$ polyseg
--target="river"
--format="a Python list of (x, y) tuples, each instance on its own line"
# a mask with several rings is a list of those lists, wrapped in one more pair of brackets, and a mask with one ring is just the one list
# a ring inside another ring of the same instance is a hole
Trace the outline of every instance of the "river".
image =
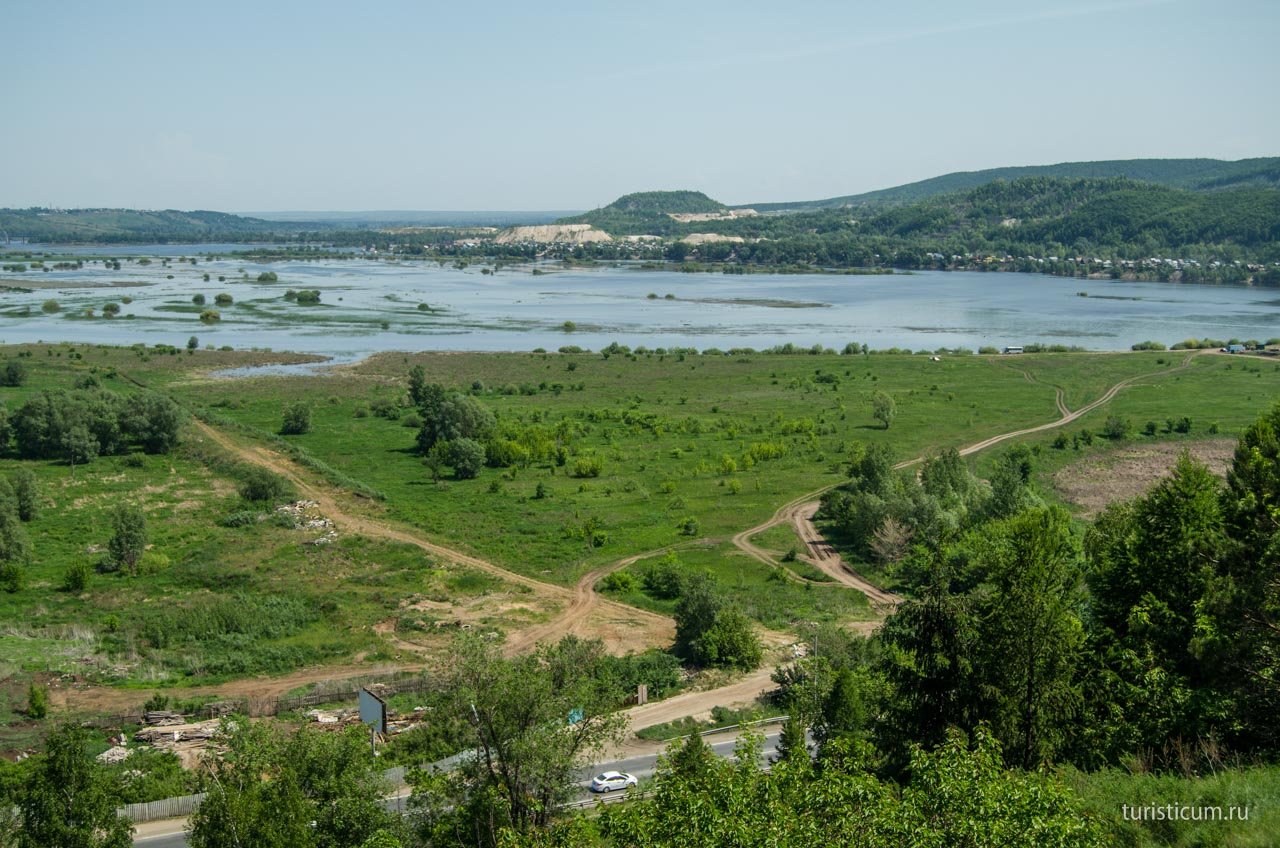
[[(887, 276), (690, 274), (625, 266), (568, 271), (556, 266), (509, 266), (490, 276), (475, 265), (461, 270), (431, 262), (364, 259), (255, 263), (235, 258), (179, 264), (177, 256), (196, 256), (212, 246), (166, 245), (147, 266), (125, 259), (119, 272), (88, 261), (81, 270), (0, 272), (0, 285), (35, 289), (0, 293), (0, 342), (185, 343), (194, 334), (202, 345), (267, 348), (353, 357), (384, 350), (551, 350), (570, 344), (596, 350), (614, 341), (635, 347), (762, 348), (785, 343), (840, 348), (852, 340), (879, 349), (894, 347), (920, 349), (1041, 344), (1075, 345), (1094, 350), (1121, 350), (1148, 338), (1168, 344), (1190, 337), (1266, 339), (1280, 335), (1280, 290), (1069, 279), (1016, 273), (928, 272)], [(283, 298), (287, 290), (318, 289), (320, 305), (301, 305)], [(201, 323), (202, 309), (218, 309), (220, 322)], [(214, 306), (217, 293), (231, 294), (233, 306)], [(264, 270), (277, 273), (278, 283), (256, 282)], [(120, 306), (118, 317), (102, 317), (108, 301)], [(99, 248), (99, 255), (124, 256), (125, 248)], [(46, 300), (56, 300), (60, 311), (50, 314), (41, 309)], [(207, 297), (203, 308), (191, 303), (197, 292)]]

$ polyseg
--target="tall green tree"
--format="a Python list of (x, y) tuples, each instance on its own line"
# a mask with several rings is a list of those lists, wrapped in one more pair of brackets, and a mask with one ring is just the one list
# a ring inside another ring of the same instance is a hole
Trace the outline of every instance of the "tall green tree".
[(1081, 617), (1083, 597), (1079, 546), (1071, 530), (1069, 514), (1059, 508), (1029, 511), (985, 527), (978, 557), (987, 579), (978, 601), (980, 676), (996, 734), (1004, 744), (1008, 761), (1029, 769), (1055, 757), (1065, 741), (1071, 721), (1079, 707), (1080, 695), (1076, 678), (1085, 634)]
[(111, 519), (113, 534), (107, 544), (107, 561), (109, 570), (124, 570), (132, 574), (136, 573), (138, 563), (145, 551), (148, 540), (148, 534), (146, 516), (136, 504), (125, 503), (119, 505), (113, 510)]
[(24, 522), (29, 522), (35, 519), (39, 513), (40, 501), (39, 485), (34, 473), (28, 467), (24, 466), (18, 469), (13, 478), (13, 485), (16, 509), (19, 519)]
[(1204, 605), (1205, 614), (1199, 621), (1198, 645), (1223, 687), (1235, 695), (1241, 726), (1236, 735), (1241, 746), (1280, 751), (1280, 724), (1274, 720), (1280, 713), (1280, 402), (1242, 433), (1227, 478), (1224, 512), (1230, 543)]
[(225, 848), (229, 846), (263, 848), (358, 848), (378, 830), (399, 833), (400, 821), (384, 807), (381, 798), (387, 788), (369, 746), (368, 734), (361, 726), (334, 733), (306, 729), (291, 735), (272, 725), (241, 723), (224, 724), (220, 738), (227, 751), (206, 761), (209, 779), (206, 797), (191, 819), (190, 844), (195, 848)]
[(126, 848), (132, 844), (132, 825), (116, 814), (119, 796), (118, 787), (110, 773), (90, 756), (88, 732), (74, 724), (56, 728), (47, 740), (44, 753), (38, 754), (16, 799), (21, 825), (17, 840), (17, 848)]
[(886, 702), (878, 720), (877, 737), (895, 765), (904, 766), (911, 744), (931, 746), (942, 743), (948, 728), (973, 729), (980, 717), (978, 669), (974, 666), (981, 649), (975, 607), (968, 595), (952, 593), (948, 571), (938, 566), (918, 599), (904, 601), (886, 620), (879, 634), (885, 648), (877, 664), (889, 687)]
[(419, 410), (423, 423), (418, 433), (417, 442), (420, 452), (426, 455), (437, 442), (468, 439), (483, 443), (492, 433), (496, 425), (496, 420), (492, 412), (474, 398), (466, 395), (445, 393), (441, 387), (429, 384), (417, 390), (421, 399)]
[(553, 645), (542, 645), (533, 653), (507, 659), (496, 644), (466, 635), (454, 644), (451, 664), (441, 680), (442, 702), (436, 708), (469, 723), (474, 747), (453, 773), (431, 775), (420, 772), (411, 775), (415, 827), (421, 839), (431, 845), (496, 845), (504, 829), (524, 836), (548, 826), (560, 815), (560, 806), (575, 793), (579, 769), (620, 733), (619, 696), (606, 669), (606, 658), (602, 643), (568, 637)]
[(889, 429), (896, 415), (896, 404), (892, 396), (882, 391), (875, 391), (871, 398), (872, 414), (875, 419), (880, 422), (884, 429)]

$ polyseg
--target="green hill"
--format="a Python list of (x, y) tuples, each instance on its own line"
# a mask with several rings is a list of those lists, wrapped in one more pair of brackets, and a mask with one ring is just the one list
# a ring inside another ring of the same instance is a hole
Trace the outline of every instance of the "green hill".
[(32, 208), (28, 209), (0, 209), (0, 228), (11, 238), (25, 238), (34, 241), (54, 243), (85, 242), (128, 243), (182, 241), (261, 239), (267, 236), (297, 232), (303, 229), (317, 229), (316, 225), (268, 221), (212, 211), (136, 210), (100, 208), (63, 210)]
[(587, 223), (615, 235), (642, 234), (666, 235), (679, 231), (679, 225), (671, 218), (670, 214), (713, 214), (727, 211), (728, 207), (698, 191), (679, 190), (640, 192), (624, 195), (606, 206), (578, 215), (560, 219), (555, 223)]
[(1143, 159), (1064, 163), (1051, 165), (1008, 167), (968, 172), (957, 172), (895, 187), (858, 194), (808, 201), (746, 204), (760, 211), (792, 211), (850, 206), (897, 205), (974, 188), (999, 180), (1011, 181), (1026, 177), (1053, 177), (1083, 179), (1102, 179), (1119, 177), (1176, 188), (1205, 191), (1247, 186), (1280, 187), (1280, 157), (1228, 161), (1212, 159)]
[(1128, 245), (1175, 248), (1193, 245), (1231, 244), (1254, 248), (1280, 241), (1280, 190), (1246, 187), (1203, 193), (1117, 178), (1104, 180), (1028, 177), (1009, 182), (1000, 180), (969, 190), (882, 211), (858, 223), (858, 233), (894, 237), (1008, 246), (1008, 251), (1017, 255), (1016, 244), (1109, 247)]

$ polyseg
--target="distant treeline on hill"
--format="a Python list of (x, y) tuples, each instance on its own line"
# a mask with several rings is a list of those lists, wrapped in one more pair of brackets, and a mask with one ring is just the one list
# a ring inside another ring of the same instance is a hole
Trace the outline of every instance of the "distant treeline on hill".
[(1245, 186), (1280, 187), (1280, 157), (1228, 161), (1209, 159), (1148, 159), (1075, 162), (1050, 165), (1009, 167), (952, 173), (899, 186), (857, 194), (809, 201), (746, 204), (759, 211), (799, 210), (835, 207), (903, 204), (974, 188), (998, 180), (1013, 181), (1021, 178), (1042, 176), (1081, 179), (1099, 179), (1119, 177), (1171, 187), (1203, 191)]

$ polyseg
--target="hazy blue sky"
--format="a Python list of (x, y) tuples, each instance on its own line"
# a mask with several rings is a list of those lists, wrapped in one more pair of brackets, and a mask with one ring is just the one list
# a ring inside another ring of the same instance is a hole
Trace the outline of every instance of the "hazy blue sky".
[(0, 9), (3, 30), (0, 205), (172, 207), (233, 210), (589, 208), (636, 189), (695, 188), (730, 203), (817, 198), (874, 189), (957, 170), (1092, 159), (1203, 156), (1231, 159), (1280, 153), (1280, 4), (1263, 0), (1054, 0), (771, 2), (424, 2), (72, 2), (7, 0)]

